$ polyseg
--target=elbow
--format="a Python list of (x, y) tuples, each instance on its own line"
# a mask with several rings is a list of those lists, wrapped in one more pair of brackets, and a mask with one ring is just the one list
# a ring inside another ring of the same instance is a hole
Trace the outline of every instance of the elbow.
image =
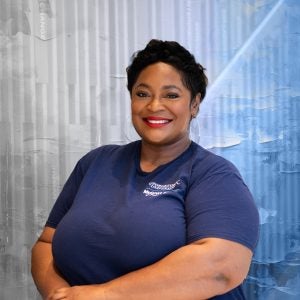
[(36, 254), (37, 242), (32, 246), (31, 251), (31, 266), (30, 264), (31, 270), (31, 274), (33, 278), (35, 274), (35, 267), (36, 261), (35, 263), (36, 258), (35, 260)]
[(31, 270), (31, 274), (34, 279), (35, 275), (38, 271), (38, 267), (43, 260), (46, 253), (46, 250), (43, 244), (40, 240), (37, 240), (34, 244), (31, 249), (31, 264), (30, 266)]
[(249, 270), (250, 264), (250, 262), (242, 264), (233, 264), (222, 267), (224, 268), (219, 268), (214, 277), (214, 283), (220, 287), (220, 293), (217, 294), (222, 294), (226, 293), (242, 284), (247, 276)]
[(219, 286), (219, 293), (217, 294), (222, 294), (226, 293), (242, 284), (245, 279), (247, 275), (241, 272), (236, 273), (238, 274), (233, 274), (224, 270), (223, 272), (219, 272), (215, 275), (214, 280), (216, 286)]
[(252, 258), (252, 251), (246, 247), (238, 243), (232, 241), (219, 239), (215, 238), (211, 238), (201, 241), (203, 246), (207, 246), (207, 261), (210, 261), (208, 273), (213, 286), (218, 287), (217, 295), (223, 294), (233, 289), (242, 284), (248, 274)]
[(211, 264), (211, 277), (213, 286), (217, 287), (216, 294), (221, 295), (226, 293), (232, 290), (242, 284), (247, 276), (250, 267), (251, 261), (250, 256), (246, 258), (242, 259), (235, 259), (229, 258), (225, 255), (222, 259), (215, 262)]

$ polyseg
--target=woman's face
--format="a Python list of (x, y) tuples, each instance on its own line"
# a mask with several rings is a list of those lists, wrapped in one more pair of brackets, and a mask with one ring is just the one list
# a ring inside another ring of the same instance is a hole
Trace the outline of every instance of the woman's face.
[(159, 62), (148, 66), (142, 70), (135, 83), (132, 90), (131, 97), (132, 122), (137, 132), (143, 140), (151, 144), (160, 145), (170, 145), (182, 141), (186, 141), (189, 137), (189, 125), (192, 115), (197, 113), (201, 95), (197, 95), (191, 104), (191, 93), (183, 84), (180, 74), (175, 68), (165, 63)]

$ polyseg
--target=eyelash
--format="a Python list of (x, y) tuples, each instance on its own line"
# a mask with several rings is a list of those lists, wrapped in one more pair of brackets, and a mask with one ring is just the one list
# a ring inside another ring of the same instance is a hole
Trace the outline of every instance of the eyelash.
[[(175, 93), (170, 93), (166, 95), (163, 97), (169, 99), (174, 99), (179, 98), (179, 95)], [(145, 92), (136, 92), (136, 96), (141, 98), (148, 97), (149, 97), (149, 94)]]
[(149, 95), (147, 93), (143, 92), (136, 92), (136, 96), (140, 97), (144, 98), (142, 97), (146, 97)]
[(166, 98), (171, 99), (175, 99), (179, 97), (179, 95), (177, 94), (169, 93), (171, 94), (167, 94)]

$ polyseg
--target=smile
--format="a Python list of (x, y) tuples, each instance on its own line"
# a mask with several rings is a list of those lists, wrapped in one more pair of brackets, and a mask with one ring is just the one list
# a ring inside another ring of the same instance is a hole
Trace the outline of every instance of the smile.
[(152, 124), (162, 124), (169, 123), (169, 120), (145, 120), (148, 122)]
[(153, 117), (149, 117), (147, 118), (143, 118), (143, 120), (148, 126), (153, 127), (161, 127), (165, 125), (170, 123), (173, 120), (163, 118)]

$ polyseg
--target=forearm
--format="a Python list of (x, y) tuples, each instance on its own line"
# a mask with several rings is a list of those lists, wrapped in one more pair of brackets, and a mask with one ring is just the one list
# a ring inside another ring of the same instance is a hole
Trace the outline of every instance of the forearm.
[[(223, 270), (228, 267), (225, 266), (226, 262), (216, 254), (216, 259), (212, 258), (208, 248), (197, 245), (189, 245), (174, 252), (155, 264), (123, 276), (99, 287), (100, 289), (104, 288), (105, 300), (148, 300), (153, 299), (176, 300), (178, 299), (193, 300), (207, 299), (216, 295), (225, 293), (234, 287), (237, 283), (232, 281)], [(99, 299), (104, 299), (102, 295)]]
[(51, 243), (46, 243), (39, 240), (34, 246), (32, 250), (32, 266), (31, 264), (32, 275), (37, 288), (44, 299), (46, 299), (50, 293), (59, 288), (64, 287), (68, 287), (69, 285), (62, 277), (56, 269), (54, 265), (51, 247)]
[(252, 254), (251, 250), (237, 243), (215, 238), (209, 238), (201, 240), (194, 244), (183, 247), (175, 251), (161, 260), (149, 266), (127, 274), (104, 284), (77, 286), (69, 288), (63, 288), (56, 291), (51, 299), (102, 300), (150, 300), (154, 299), (163, 300), (196, 300), (207, 299), (217, 295), (224, 294), (237, 286), (243, 281), (247, 274), (250, 265)]

